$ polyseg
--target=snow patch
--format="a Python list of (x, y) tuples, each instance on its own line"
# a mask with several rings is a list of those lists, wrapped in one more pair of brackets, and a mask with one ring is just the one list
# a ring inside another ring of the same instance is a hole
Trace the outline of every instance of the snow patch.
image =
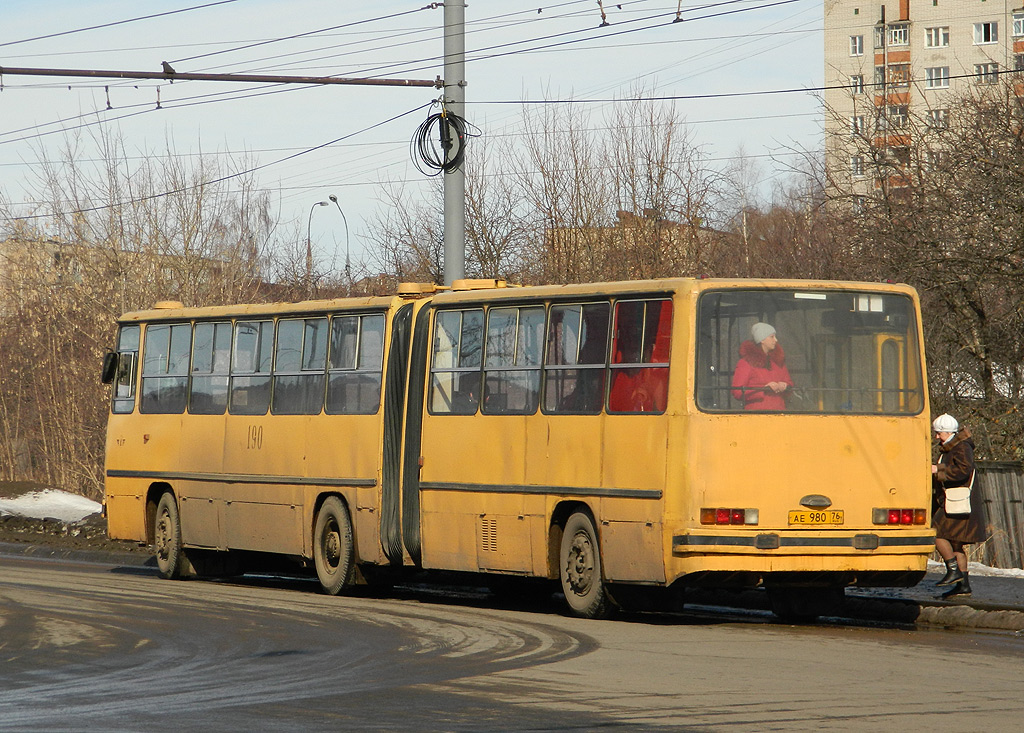
[(40, 491), (33, 491), (14, 497), (0, 497), (0, 515), (8, 514), (38, 519), (51, 518), (70, 523), (77, 522), (92, 514), (99, 512), (102, 508), (99, 503), (79, 495), (56, 489), (48, 489)]
[[(1024, 578), (1024, 569), (1010, 568), (996, 568), (987, 566), (977, 562), (968, 562), (968, 572), (975, 577), (1009, 577)], [(927, 572), (944, 573), (946, 569), (944, 564), (928, 559)]]

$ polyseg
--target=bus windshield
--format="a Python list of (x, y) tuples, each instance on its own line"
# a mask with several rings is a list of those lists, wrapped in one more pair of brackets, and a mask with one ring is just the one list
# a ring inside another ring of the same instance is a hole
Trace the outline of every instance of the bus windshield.
[(923, 408), (924, 398), (915, 309), (911, 298), (902, 294), (844, 290), (738, 289), (706, 292), (699, 299), (696, 392), (697, 408), (709, 412), (769, 412), (891, 414), (918, 414)]

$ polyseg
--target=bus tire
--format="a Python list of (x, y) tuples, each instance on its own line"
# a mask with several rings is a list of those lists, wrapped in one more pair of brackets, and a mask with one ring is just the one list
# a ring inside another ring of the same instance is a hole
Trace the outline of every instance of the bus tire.
[(611, 602), (602, 579), (602, 569), (597, 534), (592, 520), (586, 513), (576, 512), (569, 517), (563, 531), (560, 549), (560, 574), (561, 586), (569, 609), (572, 614), (582, 618), (604, 618), (611, 612)]
[(160, 496), (156, 511), (154, 529), (154, 541), (155, 555), (160, 576), (166, 579), (180, 579), (186, 576), (188, 564), (182, 544), (179, 516), (175, 498), (169, 490)]
[(330, 595), (336, 595), (351, 583), (354, 571), (354, 547), (352, 526), (347, 508), (340, 498), (333, 496), (325, 500), (318, 511), (314, 529), (313, 546), (314, 562), (318, 578), (323, 592)]

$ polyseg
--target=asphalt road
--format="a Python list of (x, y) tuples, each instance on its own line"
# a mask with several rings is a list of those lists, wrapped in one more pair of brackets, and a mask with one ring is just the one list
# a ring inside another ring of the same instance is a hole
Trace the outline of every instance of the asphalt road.
[(0, 556), (0, 730), (125, 730), (591, 731), (600, 730), (961, 731), (1018, 729), (1024, 708), (1024, 638), (1008, 633), (959, 633), (865, 626), (790, 626), (773, 623), (766, 614), (744, 617), (695, 613), (672, 617), (630, 617), (616, 621), (581, 621), (542, 608), (534, 612), (503, 609), (476, 599), (399, 591), (382, 596), (326, 597), (313, 592), (314, 584), (258, 578), (239, 583), (162, 581), (150, 569)]

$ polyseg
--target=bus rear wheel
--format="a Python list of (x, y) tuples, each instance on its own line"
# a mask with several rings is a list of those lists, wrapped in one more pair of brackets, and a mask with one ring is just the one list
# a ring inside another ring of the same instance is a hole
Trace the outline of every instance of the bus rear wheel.
[(315, 568), (323, 592), (330, 595), (336, 595), (351, 583), (354, 570), (354, 555), (352, 527), (348, 511), (342, 500), (337, 497), (328, 497), (321, 506), (315, 522), (313, 547)]
[(165, 579), (180, 579), (186, 575), (187, 560), (182, 545), (180, 523), (175, 497), (170, 491), (162, 494), (157, 506), (154, 529), (154, 541), (155, 553), (159, 574)]
[(571, 515), (565, 525), (560, 546), (560, 581), (570, 613), (583, 618), (604, 618), (611, 612), (611, 602), (603, 582), (600, 554), (596, 531), (593, 522), (587, 514), (578, 512)]

